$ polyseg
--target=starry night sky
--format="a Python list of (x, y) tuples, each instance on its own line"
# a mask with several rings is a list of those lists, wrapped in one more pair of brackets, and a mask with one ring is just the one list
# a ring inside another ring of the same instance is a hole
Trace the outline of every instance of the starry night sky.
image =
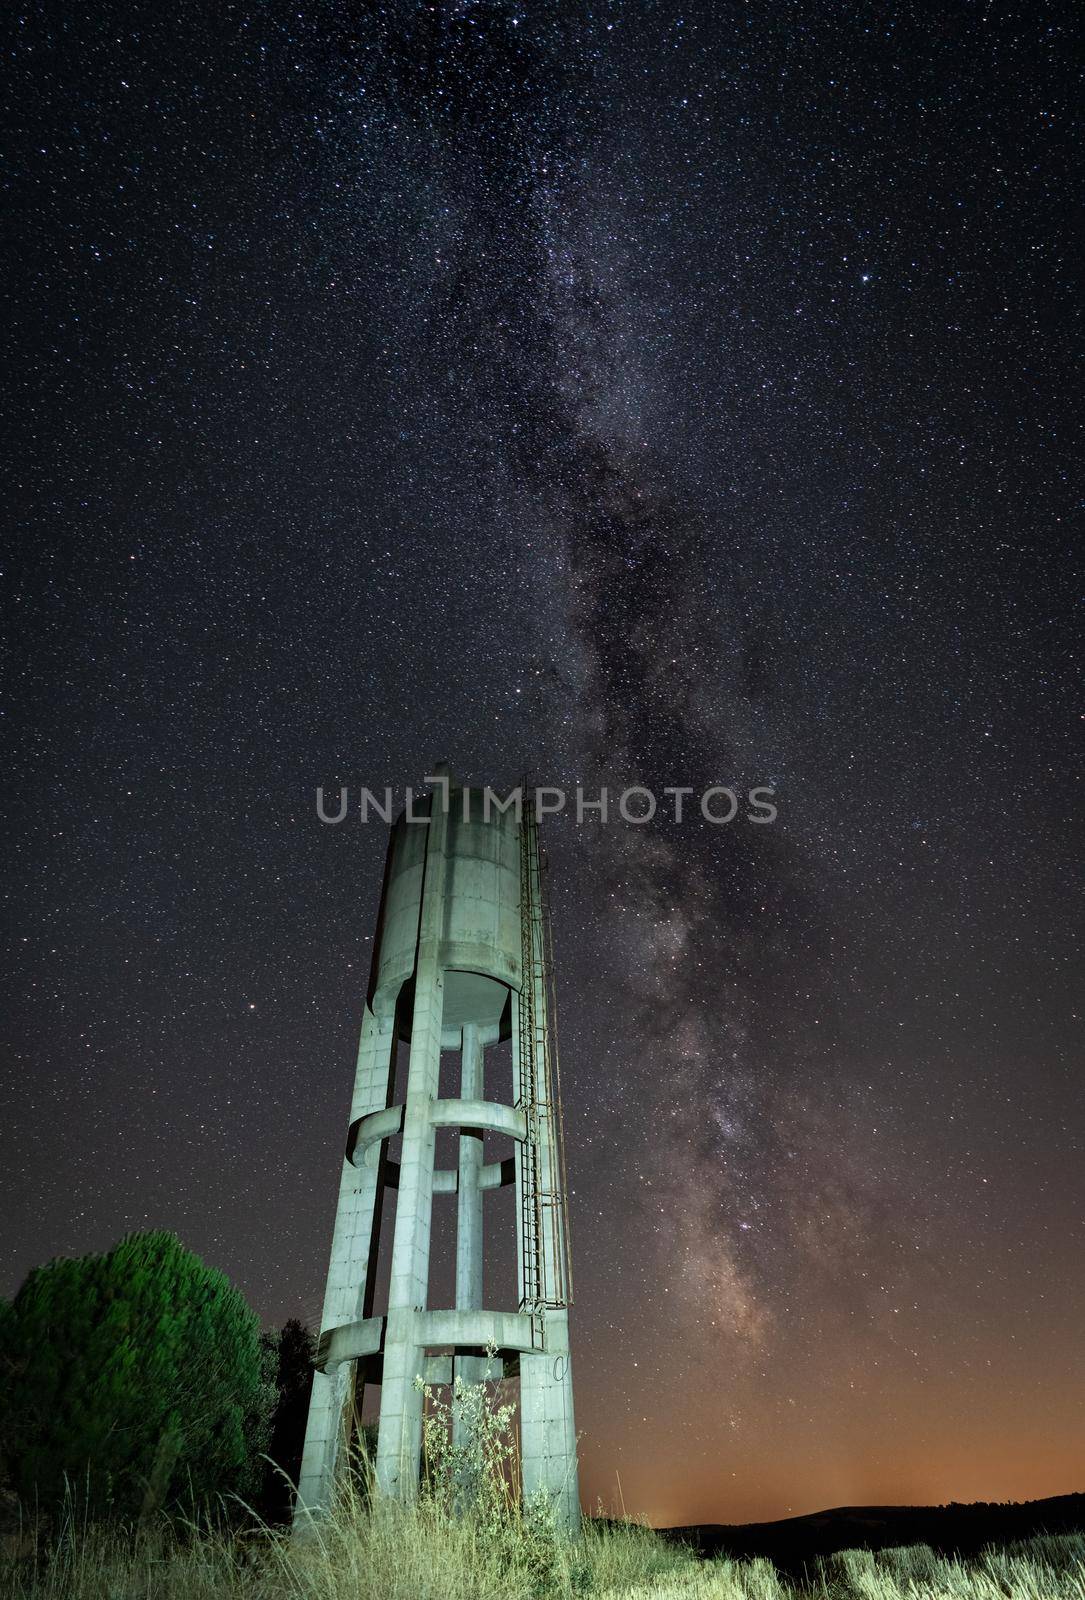
[[(1075, 1002), (1072, 647), (1073, 361), (1069, 11), (1041, 5), (593, 4), (51, 4), (10, 26), (7, 166), (6, 697), (2, 1291), (44, 1258), (106, 1247), (127, 1229), (164, 1225), (229, 1274), (267, 1321), (318, 1316), (386, 836), (380, 823), (319, 824), (315, 788), (418, 784), (440, 756), (477, 783), (773, 785), (776, 824), (548, 825), (575, 1257), (574, 1344), (584, 1497), (669, 1522), (773, 1517), (832, 1504), (1018, 1498), (1085, 1489), (1083, 1112)], [(508, 1256), (499, 1250), (487, 1293), (508, 1304)]]

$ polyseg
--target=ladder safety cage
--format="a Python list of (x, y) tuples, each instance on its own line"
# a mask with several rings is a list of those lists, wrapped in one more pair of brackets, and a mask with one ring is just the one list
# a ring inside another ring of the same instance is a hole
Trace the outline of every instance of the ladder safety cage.
[(519, 1009), (520, 1107), (525, 1113), (526, 1131), (522, 1159), (522, 1305), (529, 1312), (568, 1307), (572, 1300), (571, 1260), (566, 1193), (566, 1166), (559, 1061), (557, 1047), (551, 925), (534, 806), (528, 803), (522, 812), (520, 877), (522, 984)]

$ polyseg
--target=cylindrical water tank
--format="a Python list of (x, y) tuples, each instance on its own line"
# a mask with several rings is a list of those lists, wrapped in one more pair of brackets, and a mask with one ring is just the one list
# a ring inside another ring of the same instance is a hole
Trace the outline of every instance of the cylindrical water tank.
[[(443, 1004), (443, 1042), (446, 1048), (458, 1048), (463, 1025), (475, 1022), (488, 1040), (508, 1036), (508, 991), (521, 987), (520, 860), (520, 825), (513, 807), (501, 814), (491, 803), (487, 817), (482, 790), (450, 788), (444, 888), (443, 934), (438, 960), (445, 973)], [(415, 967), (428, 824), (402, 813), (392, 829), (370, 986), (370, 1004), (376, 1014), (389, 1014)], [(410, 1007), (400, 1007), (401, 1036), (409, 1037)], [(443, 803), (440, 789), (431, 797), (434, 807)]]

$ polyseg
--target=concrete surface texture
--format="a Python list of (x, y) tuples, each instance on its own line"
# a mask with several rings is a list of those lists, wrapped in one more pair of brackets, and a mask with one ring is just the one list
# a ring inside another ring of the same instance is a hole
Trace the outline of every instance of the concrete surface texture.
[[(552, 1023), (552, 972), (536, 819), (526, 798), (522, 816), (484, 805), (483, 791), (459, 787), (439, 767), (426, 822), (400, 816), (392, 830), (367, 1006), (364, 1013), (299, 1489), (298, 1518), (319, 1515), (331, 1503), (368, 1383), (380, 1385), (376, 1475), (383, 1493), (409, 1499), (419, 1492), (423, 1399), (415, 1382), (481, 1381), (487, 1370), (486, 1347), (493, 1345), (504, 1376), (519, 1375), (522, 1489), (526, 1497), (546, 1493), (565, 1532), (575, 1533), (580, 1518), (568, 1319), (571, 1286), (558, 1069)], [(487, 1192), (512, 1186), (519, 1287), (518, 1304), (497, 1310), (482, 1305)], [(432, 1210), (434, 1203), (454, 1205), (456, 1222), (455, 1306), (428, 1306)], [(374, 1315), (382, 1202), (394, 1188), (396, 1203), (387, 1310)], [(511, 1044), (513, 1105), (485, 1099), (485, 1050), (507, 1039)], [(435, 1169), (436, 1133), (441, 1126), (458, 1130), (458, 1160), (454, 1168)], [(459, 1096), (440, 1096), (441, 1057), (451, 1051), (459, 1055)], [(394, 1105), (397, 1043), (409, 1044), (405, 1099)], [(513, 1139), (513, 1158), (485, 1160), (486, 1133)], [(399, 1137), (399, 1160), (391, 1159), (390, 1142)]]

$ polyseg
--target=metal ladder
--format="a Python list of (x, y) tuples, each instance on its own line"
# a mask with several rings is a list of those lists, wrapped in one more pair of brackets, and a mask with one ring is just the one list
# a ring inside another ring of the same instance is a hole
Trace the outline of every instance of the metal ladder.
[(520, 1108), (525, 1112), (526, 1132), (521, 1164), (522, 1252), (521, 1304), (524, 1310), (536, 1315), (548, 1308), (568, 1307), (572, 1300), (571, 1265), (567, 1208), (564, 1135), (554, 1013), (554, 990), (551, 929), (543, 865), (539, 852), (537, 815), (526, 803), (521, 822), (520, 892), (522, 985), (519, 1009)]

